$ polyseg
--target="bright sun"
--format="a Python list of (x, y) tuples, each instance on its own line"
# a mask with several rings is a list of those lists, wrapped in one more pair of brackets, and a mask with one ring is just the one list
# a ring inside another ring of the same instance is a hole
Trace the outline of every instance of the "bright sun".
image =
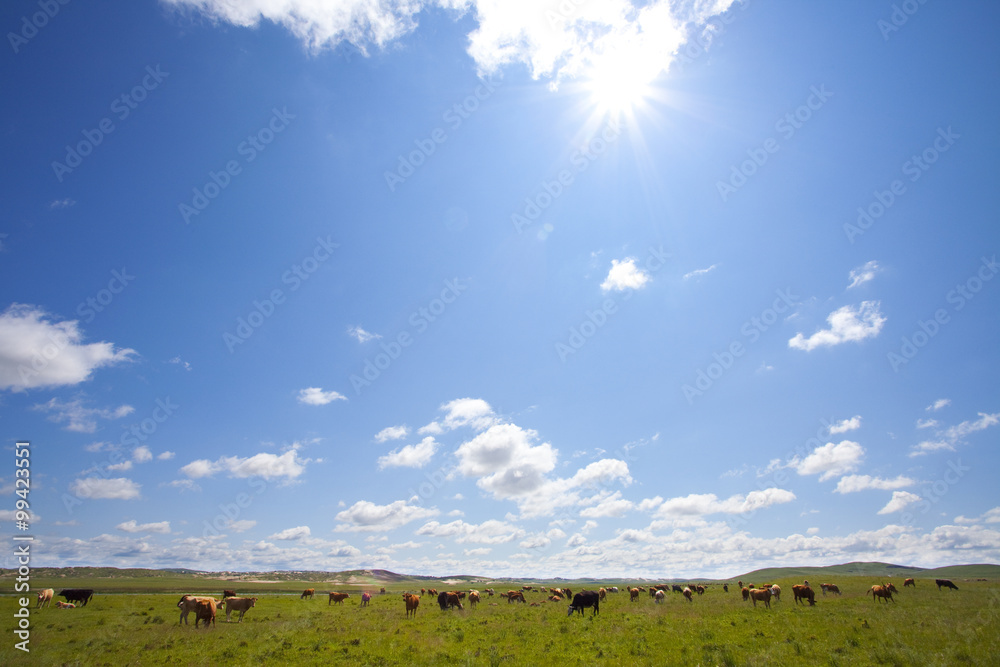
[(586, 86), (593, 102), (601, 112), (616, 115), (630, 112), (650, 95), (652, 77), (646, 67), (640, 62), (633, 59), (620, 57), (606, 59), (592, 69)]

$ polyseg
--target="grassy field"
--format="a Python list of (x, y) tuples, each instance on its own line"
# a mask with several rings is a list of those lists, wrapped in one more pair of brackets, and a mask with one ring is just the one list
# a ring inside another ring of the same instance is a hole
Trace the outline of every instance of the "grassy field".
[[(546, 603), (533, 607), (487, 597), (477, 608), (442, 612), (428, 594), (423, 598), (415, 619), (406, 619), (400, 594), (405, 588), (389, 585), (387, 595), (375, 595), (368, 609), (360, 607), (360, 591), (338, 587), (353, 594), (342, 606), (329, 606), (326, 597), (307, 600), (266, 589), (268, 585), (236, 584), (238, 593), (259, 596), (258, 606), (250, 610), (241, 624), (226, 622), (222, 613), (216, 627), (204, 630), (178, 624), (178, 591), (170, 592), (170, 579), (145, 584), (163, 586), (161, 593), (118, 593), (99, 592), (87, 607), (70, 610), (47, 608), (32, 614), (30, 655), (14, 649), (15, 638), (11, 632), (0, 649), (0, 665), (146, 665), (183, 663), (192, 665), (327, 664), (339, 658), (366, 665), (542, 665), (547, 664), (696, 665), (996, 665), (1000, 659), (1000, 586), (995, 582), (956, 581), (961, 591), (938, 591), (931, 580), (919, 579), (917, 589), (902, 589), (895, 603), (875, 603), (864, 593), (874, 581), (869, 577), (845, 577), (834, 580), (845, 593), (840, 597), (818, 594), (815, 608), (792, 603), (791, 585), (801, 580), (777, 580), (785, 596), (769, 610), (744, 603), (733, 585), (727, 594), (716, 584), (690, 604), (674, 592), (659, 606), (645, 594), (633, 604), (625, 592), (609, 595), (599, 614), (567, 617), (567, 603)], [(18, 602), (10, 595), (0, 598), (0, 613), (10, 620)], [(63, 579), (53, 587), (88, 586), (95, 582)], [(527, 593), (528, 602), (542, 602), (543, 593)]]

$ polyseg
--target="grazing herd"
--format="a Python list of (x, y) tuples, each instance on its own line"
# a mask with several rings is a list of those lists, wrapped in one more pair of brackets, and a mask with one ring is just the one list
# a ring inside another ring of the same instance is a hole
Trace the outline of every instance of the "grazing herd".
[[(179, 624), (188, 624), (188, 615), (193, 612), (195, 616), (195, 627), (215, 625), (217, 615), (224, 607), (227, 622), (232, 622), (231, 613), (238, 612), (237, 623), (241, 623), (246, 612), (255, 607), (258, 597), (237, 597), (235, 590), (225, 589), (221, 601), (209, 596), (183, 595), (176, 606), (180, 611)], [(598, 616), (600, 604), (610, 594), (619, 593), (619, 587), (601, 587), (598, 591), (583, 590), (575, 594), (568, 588), (537, 588), (538, 592), (548, 595), (541, 603), (571, 600), (568, 610), (569, 617), (577, 612), (583, 615), (585, 609), (593, 608), (593, 616)], [(428, 594), (436, 597), (440, 610), (465, 609), (462, 601), (466, 599), (474, 609), (484, 596), (493, 597), (496, 593), (491, 587), (482, 591), (438, 591), (434, 589), (420, 589), (421, 595)], [(771, 609), (771, 601), (780, 602), (781, 587), (773, 583), (758, 587), (740, 581), (736, 584), (740, 589), (743, 601), (751, 601), (755, 608), (760, 601), (766, 609)], [(702, 595), (707, 591), (704, 585), (686, 586), (662, 584), (649, 587), (649, 594), (656, 604), (664, 603), (668, 590), (681, 593), (685, 600), (692, 603), (694, 594)], [(60, 609), (74, 609), (88, 604), (94, 596), (94, 589), (63, 589), (57, 594), (67, 601), (56, 601), (55, 606)], [(896, 602), (892, 595), (900, 592), (891, 582), (871, 586), (865, 594), (872, 597), (873, 602)], [(816, 606), (815, 594), (808, 581), (792, 586), (794, 602)], [(516, 602), (527, 604), (524, 592), (535, 592), (535, 587), (526, 585), (520, 590), (510, 590), (497, 594), (511, 603)], [(403, 596), (406, 618), (415, 617), (422, 596), (407, 592)], [(55, 595), (53, 588), (38, 591), (36, 609), (49, 606)], [(328, 592), (328, 606), (334, 604), (342, 605), (351, 594), (338, 592)], [(836, 584), (822, 583), (820, 587), (824, 596), (828, 594), (842, 595)], [(637, 602), (645, 587), (627, 587), (630, 602)], [(935, 579), (938, 589), (960, 590), (951, 580)], [(316, 590), (310, 587), (302, 592), (299, 599), (314, 599)], [(364, 591), (361, 597), (361, 607), (367, 607), (372, 599), (372, 593)], [(917, 587), (914, 578), (906, 578), (902, 587)], [(728, 593), (728, 585), (723, 584), (723, 591)], [(532, 602), (530, 606), (540, 606), (540, 602)], [(385, 588), (381, 588), (380, 593), (385, 594)]]

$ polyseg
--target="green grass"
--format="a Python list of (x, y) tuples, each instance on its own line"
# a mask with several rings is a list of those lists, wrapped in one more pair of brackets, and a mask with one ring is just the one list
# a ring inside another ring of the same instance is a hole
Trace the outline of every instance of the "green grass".
[[(675, 593), (658, 606), (646, 594), (632, 604), (625, 592), (609, 596), (598, 616), (567, 617), (567, 603), (548, 603), (533, 607), (488, 598), (476, 609), (442, 612), (429, 595), (423, 598), (416, 619), (405, 619), (400, 587), (389, 585), (390, 594), (375, 596), (369, 608), (360, 608), (360, 595), (355, 593), (341, 606), (329, 606), (324, 598), (300, 601), (297, 595), (261, 592), (257, 607), (247, 612), (243, 623), (226, 623), (224, 613), (210, 630), (178, 625), (177, 592), (108, 594), (101, 586), (89, 606), (72, 610), (48, 608), (32, 614), (31, 655), (15, 650), (12, 633), (0, 648), (0, 664), (88, 665), (225, 664), (326, 664), (342, 658), (364, 665), (591, 665), (598, 664), (645, 665), (693, 664), (714, 665), (994, 665), (1000, 652), (1000, 589), (997, 583), (956, 580), (961, 591), (938, 591), (931, 580), (918, 580), (918, 589), (902, 589), (895, 603), (875, 603), (864, 593), (875, 580), (870, 577), (839, 577), (833, 580), (844, 592), (843, 597), (818, 595), (815, 608), (792, 603), (790, 586), (800, 579), (777, 579), (787, 597), (768, 610), (743, 602), (733, 587), (728, 594), (715, 586), (689, 604)], [(10, 595), (0, 598), (0, 613), (10, 620), (18, 602)], [(60, 586), (86, 587), (85, 580), (61, 580)], [(545, 599), (542, 593), (528, 593), (528, 602)]]

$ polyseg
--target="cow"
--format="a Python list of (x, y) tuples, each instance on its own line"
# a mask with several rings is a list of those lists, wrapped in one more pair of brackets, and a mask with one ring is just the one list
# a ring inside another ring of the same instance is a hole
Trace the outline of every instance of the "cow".
[(685, 587), (682, 592), (683, 596), (690, 602), (694, 601), (693, 600), (692, 597), (693, 593), (690, 587)]
[(214, 598), (188, 595), (183, 595), (177, 604), (180, 611), (179, 623), (188, 624), (187, 616), (192, 610), (196, 612), (198, 603), (202, 601), (210, 600), (216, 605), (220, 604)]
[(770, 608), (770, 600), (772, 595), (771, 589), (767, 588), (762, 589), (754, 589), (749, 591), (750, 596), (755, 608), (757, 601), (763, 601), (766, 608)]
[(421, 588), (420, 591), (421, 595), (422, 595), (426, 594), (426, 590), (425, 588)]
[(750, 592), (750, 588), (746, 587), (741, 588), (742, 596), (744, 602), (749, 600)]
[(434, 596), (438, 594), (437, 590), (433, 588), (431, 588), (427, 590), (427, 594)]
[(408, 618), (412, 615), (414, 618), (419, 604), (420, 596), (409, 594), (404, 594), (404, 598), (406, 613), (406, 617)]
[(807, 600), (811, 606), (815, 606), (815, 598), (814, 591), (807, 585), (792, 585), (794, 602), (798, 603), (801, 600)]
[(891, 583), (887, 584), (887, 588), (890, 592), (898, 594), (899, 592), (897, 588)]
[(895, 602), (892, 596), (892, 590), (890, 590), (889, 586), (883, 585), (873, 585), (866, 594), (871, 594), (873, 597), (873, 602), (877, 602), (881, 597), (887, 602), (891, 600)]
[(695, 589), (698, 595), (702, 595), (704, 594), (706, 589), (703, 585), (697, 585)]
[(915, 587), (915, 580), (912, 578), (906, 578), (904, 581), (904, 587), (911, 586)]
[(199, 600), (196, 604), (195, 611), (196, 617), (195, 628), (197, 628), (200, 621), (204, 621), (204, 626), (207, 628), (211, 623), (214, 627), (217, 607), (216, 601), (211, 598)]
[(834, 593), (841, 596), (841, 592), (838, 586), (833, 584), (826, 584), (824, 583), (820, 585), (823, 595), (825, 595), (829, 592), (830, 593)]
[(672, 589), (671, 587), (672, 592), (682, 593), (683, 592), (683, 588), (679, 585), (674, 584), (676, 585), (672, 585)]
[(474, 607), (480, 602), (480, 595), (478, 591), (473, 590), (469, 593), (468, 598), (470, 604)]
[(723, 587), (724, 592), (728, 593), (728, 584), (724, 584)]
[(600, 596), (598, 592), (583, 590), (574, 596), (568, 610), (568, 616), (572, 616), (573, 612), (579, 612), (582, 616), (585, 608), (592, 607), (594, 610), (593, 615), (597, 615), (599, 611)]
[(256, 606), (257, 597), (244, 598), (232, 597), (226, 597), (225, 602), (226, 618), (227, 622), (231, 622), (231, 612), (235, 610), (239, 612), (238, 622), (242, 622), (242, 619), (247, 610)]
[(936, 579), (935, 582), (940, 592), (942, 587), (944, 587), (955, 590), (959, 590), (957, 586), (951, 581), (946, 579)]
[(612, 593), (619, 593), (619, 587), (615, 586), (613, 587), (612, 587), (608, 590)]
[(523, 585), (522, 588), (523, 591), (531, 591), (533, 587), (530, 585)]
[(381, 596), (382, 595), (386, 594), (386, 589), (385, 587), (381, 587), (379, 592)]
[(233, 590), (225, 589), (222, 596), (223, 600), (230, 597), (236, 597), (236, 592)]
[(491, 597), (495, 595), (495, 591), (491, 588), (489, 588), (485, 589), (485, 591), (489, 597)]
[(562, 594), (564, 598), (570, 599), (574, 596), (570, 588), (563, 588), (562, 590)]
[(605, 601), (606, 600), (607, 592), (605, 588), (601, 587), (598, 592), (601, 601)]
[(94, 594), (94, 589), (64, 589), (59, 592), (58, 595), (65, 598), (66, 602), (77, 602), (81, 603), (81, 606), (86, 606)]
[(369, 592), (365, 591), (362, 595), (361, 602), (361, 607), (366, 607), (369, 603), (372, 598), (372, 596)]
[(304, 590), (300, 596), (300, 599), (307, 599), (305, 598), (311, 599), (315, 596), (315, 588), (310, 588)]
[(333, 603), (341, 604), (342, 606), (344, 600), (350, 597), (349, 593), (331, 592), (329, 594), (328, 607)]
[(519, 601), (526, 604), (525, 598), (522, 591), (515, 591), (511, 590), (506, 593), (505, 596), (507, 599), (508, 603)]
[(44, 589), (38, 592), (37, 597), (36, 609), (42, 607), (48, 606), (51, 601), (54, 594), (54, 589), (48, 588), (50, 589)]
[(655, 603), (659, 604), (664, 600), (665, 594), (663, 590), (658, 590), (655, 592), (654, 599)]
[(780, 601), (781, 589), (776, 583), (770, 587), (771, 595), (776, 601)]
[(71, 603), (67, 603), (60, 601), (56, 601), (56, 607), (60, 609), (72, 609), (76, 608), (76, 605)]
[(637, 588), (631, 588), (629, 589), (630, 597), (630, 602), (633, 602), (637, 600), (639, 596), (639, 589)]
[(438, 602), (441, 609), (446, 610), (453, 607), (457, 607), (460, 611), (464, 609), (457, 592), (446, 592), (442, 591), (438, 596)]

